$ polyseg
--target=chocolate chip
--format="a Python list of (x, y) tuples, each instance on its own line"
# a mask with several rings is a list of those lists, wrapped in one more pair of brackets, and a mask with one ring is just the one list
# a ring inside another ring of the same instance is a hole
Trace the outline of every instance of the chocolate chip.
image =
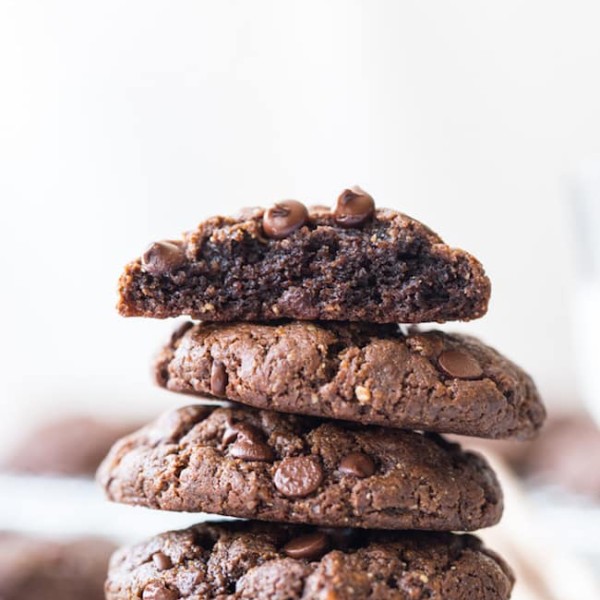
[(178, 241), (165, 240), (153, 243), (143, 254), (141, 260), (143, 269), (152, 275), (160, 275), (171, 271), (182, 265), (185, 261), (185, 251), (182, 242)]
[(323, 479), (323, 471), (318, 458), (313, 456), (303, 456), (284, 459), (277, 468), (274, 478), (274, 483), (277, 489), (284, 495), (290, 497), (305, 497), (317, 490)]
[(170, 557), (163, 553), (159, 551), (152, 555), (152, 560), (157, 569), (162, 570), (170, 569), (173, 565)]
[(251, 441), (256, 441), (258, 442), (263, 440), (263, 434), (255, 427), (246, 423), (234, 423), (228, 419), (222, 441), (226, 445), (234, 441), (239, 437), (243, 437)]
[(267, 462), (273, 460), (274, 456), (272, 449), (266, 443), (259, 441), (249, 439), (244, 436), (239, 436), (231, 447), (230, 452), (233, 457), (248, 461), (263, 461)]
[(174, 590), (166, 588), (162, 583), (156, 581), (148, 584), (144, 589), (142, 596), (142, 600), (178, 600), (180, 596), (178, 592)]
[(214, 361), (212, 365), (210, 382), (211, 394), (218, 397), (225, 397), (226, 389), (228, 382), (228, 375), (222, 362), (218, 361)]
[(366, 454), (360, 452), (357, 452), (346, 455), (341, 461), (339, 467), (339, 471), (345, 474), (352, 475), (360, 478), (364, 478), (372, 476), (376, 469), (375, 464), (372, 458)]
[(316, 559), (321, 557), (327, 550), (329, 546), (329, 540), (327, 535), (322, 532), (316, 532), (295, 538), (288, 542), (283, 548), (286, 555), (295, 559)]
[(455, 349), (451, 349), (443, 352), (438, 359), (438, 363), (445, 373), (454, 378), (467, 379), (473, 379), (483, 376), (483, 371), (481, 367), (474, 357), (461, 350)]
[(308, 209), (301, 203), (294, 200), (288, 200), (277, 203), (266, 211), (263, 218), (263, 230), (268, 237), (275, 239), (280, 239), (285, 238), (304, 225), (308, 219)]
[(349, 189), (345, 189), (338, 198), (334, 214), (335, 221), (342, 227), (354, 227), (362, 224), (373, 216), (375, 209), (375, 204), (372, 197), (358, 186), (355, 186)]

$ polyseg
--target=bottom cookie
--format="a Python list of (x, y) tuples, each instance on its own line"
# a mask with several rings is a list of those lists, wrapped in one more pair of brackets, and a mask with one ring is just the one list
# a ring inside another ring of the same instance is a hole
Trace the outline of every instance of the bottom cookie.
[(205, 523), (180, 531), (165, 533), (132, 547), (121, 549), (113, 555), (105, 590), (107, 600), (127, 600), (135, 598), (145, 600), (242, 600), (246, 599), (293, 600), (297, 599), (326, 600), (366, 599), (423, 600), (502, 600), (510, 598), (514, 577), (504, 561), (490, 551), (474, 536), (445, 533), (405, 532), (328, 529), (240, 521), (224, 523)]

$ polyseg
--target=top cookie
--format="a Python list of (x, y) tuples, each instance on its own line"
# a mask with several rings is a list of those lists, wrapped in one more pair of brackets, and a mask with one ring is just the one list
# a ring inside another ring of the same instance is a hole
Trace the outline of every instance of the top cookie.
[(475, 319), (485, 314), (490, 294), (490, 283), (480, 263), (465, 251), (451, 248), (423, 224), (399, 212), (375, 209), (372, 197), (358, 188), (342, 192), (334, 211), (317, 207), (309, 210), (297, 201), (283, 201), (268, 209), (249, 209), (237, 217), (214, 217), (200, 224), (196, 230), (185, 234), (181, 240), (155, 242), (142, 256), (127, 265), (119, 281), (120, 297), (118, 307), (122, 315), (161, 318), (185, 315), (206, 321), (260, 320), (267, 321), (289, 318), (301, 320), (336, 320), (387, 323), (412, 323)]

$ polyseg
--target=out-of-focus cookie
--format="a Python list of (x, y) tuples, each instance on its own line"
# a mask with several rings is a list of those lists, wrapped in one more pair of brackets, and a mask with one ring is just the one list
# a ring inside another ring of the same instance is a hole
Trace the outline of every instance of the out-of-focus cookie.
[(135, 424), (119, 424), (104, 422), (89, 416), (70, 416), (59, 420), (43, 424), (25, 436), (3, 462), (2, 469), (10, 472), (21, 473), (93, 477), (99, 465), (111, 447), (118, 439), (137, 428)]
[(0, 599), (8, 600), (104, 600), (104, 583), (110, 556), (115, 549), (112, 543), (103, 539), (90, 537), (69, 541), (54, 541), (11, 532), (0, 532)]

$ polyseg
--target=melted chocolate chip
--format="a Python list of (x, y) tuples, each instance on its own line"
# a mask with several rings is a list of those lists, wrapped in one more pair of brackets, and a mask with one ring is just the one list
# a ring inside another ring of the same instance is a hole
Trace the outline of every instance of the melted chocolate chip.
[(335, 221), (342, 227), (352, 227), (360, 225), (367, 221), (373, 216), (375, 209), (375, 204), (372, 197), (358, 186), (355, 186), (349, 189), (345, 189), (338, 198), (334, 214)]
[(234, 423), (228, 419), (222, 441), (226, 445), (228, 445), (239, 437), (243, 437), (251, 441), (263, 441), (263, 434), (255, 427), (246, 423)]
[(308, 559), (308, 560), (320, 558), (327, 550), (329, 546), (329, 540), (327, 535), (322, 532), (316, 532), (295, 538), (288, 542), (283, 548), (286, 555), (295, 559)]
[(484, 374), (482, 368), (473, 356), (461, 350), (455, 349), (452, 349), (442, 352), (438, 359), (438, 363), (442, 370), (448, 375), (455, 378), (464, 379), (475, 379), (480, 377)]
[(159, 551), (152, 555), (152, 560), (157, 569), (162, 570), (167, 570), (173, 566), (172, 562), (169, 556)]
[(185, 261), (185, 251), (182, 242), (166, 240), (153, 243), (143, 254), (141, 260), (142, 266), (145, 271), (152, 275), (161, 275), (174, 270), (182, 265)]
[(263, 442), (249, 439), (244, 436), (239, 436), (231, 447), (230, 452), (233, 457), (248, 461), (262, 461), (267, 462), (273, 460), (274, 454), (270, 446)]
[(174, 590), (166, 588), (161, 582), (156, 581), (148, 584), (144, 589), (142, 596), (142, 600), (178, 600), (180, 596), (178, 592)]
[(318, 489), (324, 477), (322, 468), (318, 458), (313, 456), (303, 456), (299, 457), (287, 458), (280, 463), (275, 473), (274, 480), (275, 487), (284, 495), (290, 497), (306, 497)]
[(223, 397), (225, 396), (228, 380), (228, 376), (224, 366), (220, 361), (214, 361), (211, 370), (211, 378), (210, 382), (211, 394), (218, 397)]
[(294, 200), (288, 200), (277, 203), (266, 211), (263, 218), (263, 230), (268, 237), (275, 239), (280, 239), (285, 238), (304, 225), (308, 219), (308, 209), (301, 203)]
[(366, 454), (360, 452), (356, 452), (346, 455), (341, 461), (339, 467), (339, 471), (345, 474), (352, 475), (361, 478), (371, 477), (375, 472), (376, 469), (375, 464), (372, 458)]

